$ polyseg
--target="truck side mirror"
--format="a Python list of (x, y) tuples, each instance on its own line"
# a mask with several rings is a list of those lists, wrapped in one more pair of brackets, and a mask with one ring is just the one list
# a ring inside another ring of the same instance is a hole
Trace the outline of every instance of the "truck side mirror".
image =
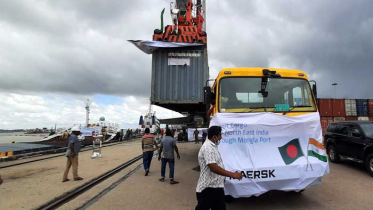
[(205, 88), (204, 86), (204, 102), (207, 106), (208, 105), (212, 103), (212, 95), (211, 88), (210, 86), (206, 86)]
[(311, 80), (310, 82), (314, 82), (314, 84), (312, 86), (312, 91), (316, 99), (317, 97), (317, 85), (315, 80)]
[(312, 89), (314, 95), (317, 99), (317, 89), (316, 84), (313, 84)]

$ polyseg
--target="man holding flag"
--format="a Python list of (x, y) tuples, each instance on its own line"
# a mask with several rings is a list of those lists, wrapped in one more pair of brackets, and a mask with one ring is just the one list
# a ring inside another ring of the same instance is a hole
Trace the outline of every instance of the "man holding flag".
[(198, 203), (195, 209), (198, 210), (219, 209), (224, 210), (226, 209), (224, 187), (224, 183), (225, 177), (228, 177), (241, 180), (243, 175), (239, 172), (231, 172), (224, 169), (224, 165), (216, 144), (222, 139), (222, 134), (221, 136), (222, 128), (219, 126), (211, 126), (208, 131), (208, 138), (201, 148), (198, 155), (198, 159), (200, 167), (200, 175), (197, 186), (196, 190), (196, 194)]

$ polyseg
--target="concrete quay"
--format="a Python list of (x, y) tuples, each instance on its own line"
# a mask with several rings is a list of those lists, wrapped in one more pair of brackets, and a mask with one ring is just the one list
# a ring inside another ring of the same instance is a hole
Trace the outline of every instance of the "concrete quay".
[[(145, 177), (141, 159), (132, 165), (60, 207), (59, 209), (174, 209), (186, 210), (194, 209), (197, 203), (195, 193), (199, 172), (193, 170), (198, 164), (197, 155), (201, 144), (190, 143), (178, 143), (181, 159), (175, 162), (175, 179), (181, 183), (174, 185), (169, 185), (168, 172), (167, 168), (165, 182), (159, 182), (160, 174), (160, 162), (154, 156), (152, 163), (149, 176)], [(70, 181), (65, 183), (61, 182), (63, 170), (65, 166), (66, 158), (62, 157), (1, 170), (2, 175), (5, 181), (0, 187), (2, 194), (0, 202), (3, 209), (34, 209), (50, 200), (131, 159), (141, 153), (141, 141), (137, 141), (120, 144), (111, 147), (103, 148), (103, 157), (99, 159), (90, 159), (92, 152), (85, 152), (80, 154), (79, 174), (86, 179), (79, 182)], [(308, 188), (301, 194), (290, 192), (271, 192), (257, 197), (243, 198), (237, 199), (232, 203), (227, 204), (227, 209), (326, 209), (371, 209), (373, 202), (371, 198), (370, 190), (373, 186), (373, 180), (361, 165), (344, 160), (341, 164), (330, 164), (331, 174), (325, 175), (321, 186), (313, 186)]]
[[(0, 187), (1, 194), (0, 198), (1, 208), (8, 209), (33, 209), (62, 194), (108, 171), (142, 153), (141, 146), (141, 141), (137, 140), (120, 144), (102, 149), (102, 158), (91, 159), (92, 151), (81, 152), (79, 155), (79, 163), (78, 174), (85, 179), (81, 181), (73, 181), (71, 168), (69, 174), (70, 181), (62, 184), (62, 178), (66, 163), (66, 157), (59, 157), (55, 158), (8, 168), (1, 169), (0, 173), (4, 182)], [(6, 165), (18, 162), (17, 161), (0, 163)]]

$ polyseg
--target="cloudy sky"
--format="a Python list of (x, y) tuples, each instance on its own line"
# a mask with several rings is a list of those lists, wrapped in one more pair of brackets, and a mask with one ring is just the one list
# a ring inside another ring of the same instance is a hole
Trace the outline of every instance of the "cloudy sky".
[[(142, 0), (130, 1), (84, 0), (36, 1), (0, 0), (0, 129), (25, 128), (63, 126), (85, 122), (84, 100), (88, 98), (93, 101), (91, 115), (92, 121), (97, 121), (100, 116), (105, 116), (108, 122), (117, 122), (123, 127), (136, 127), (139, 116), (147, 112), (150, 94), (151, 56), (139, 50), (126, 40), (136, 39), (151, 40), (154, 29), (160, 27), (160, 12), (165, 7), (165, 23), (170, 25), (169, 6), (170, 0)], [(336, 93), (338, 98), (373, 98), (372, 84), (373, 76), (373, 2), (368, 0), (364, 1), (322, 0), (307, 1), (283, 0), (208, 0), (207, 5), (207, 25), (210, 77), (214, 79), (220, 69), (228, 67), (254, 66), (299, 69), (304, 70), (310, 77), (318, 82), (319, 97), (327, 98), (334, 97), (333, 83), (338, 83)], [(169, 118), (181, 115), (155, 106), (158, 118)]]

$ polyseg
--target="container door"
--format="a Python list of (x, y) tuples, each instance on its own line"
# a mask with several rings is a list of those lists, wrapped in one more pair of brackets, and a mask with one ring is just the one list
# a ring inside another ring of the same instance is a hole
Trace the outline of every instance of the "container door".
[(351, 111), (352, 115), (353, 116), (357, 116), (357, 115), (356, 100), (351, 100), (351, 107), (352, 113)]
[(352, 99), (347, 99), (346, 98), (345, 103), (346, 116), (357, 116), (356, 104), (356, 100)]
[(346, 99), (345, 102), (346, 117), (347, 116), (352, 116), (352, 112), (350, 99)]
[(362, 133), (358, 127), (359, 126), (353, 125), (349, 125), (348, 132), (349, 136), (349, 140), (347, 144), (349, 149), (348, 148), (347, 155), (350, 157), (358, 159), (362, 159), (361, 155), (365, 145), (365, 140), (362, 139)]
[(321, 117), (324, 117), (333, 116), (333, 112), (332, 99), (319, 99), (319, 112)]
[(373, 116), (373, 99), (370, 99), (368, 102), (368, 112), (369, 110), (368, 114), (369, 112), (369, 116)]
[(346, 116), (345, 104), (345, 100), (343, 99), (333, 99), (332, 104), (332, 112), (334, 117), (342, 117)]
[(357, 99), (359, 100), (356, 100), (357, 112), (358, 116), (368, 116), (368, 100), (361, 99)]

